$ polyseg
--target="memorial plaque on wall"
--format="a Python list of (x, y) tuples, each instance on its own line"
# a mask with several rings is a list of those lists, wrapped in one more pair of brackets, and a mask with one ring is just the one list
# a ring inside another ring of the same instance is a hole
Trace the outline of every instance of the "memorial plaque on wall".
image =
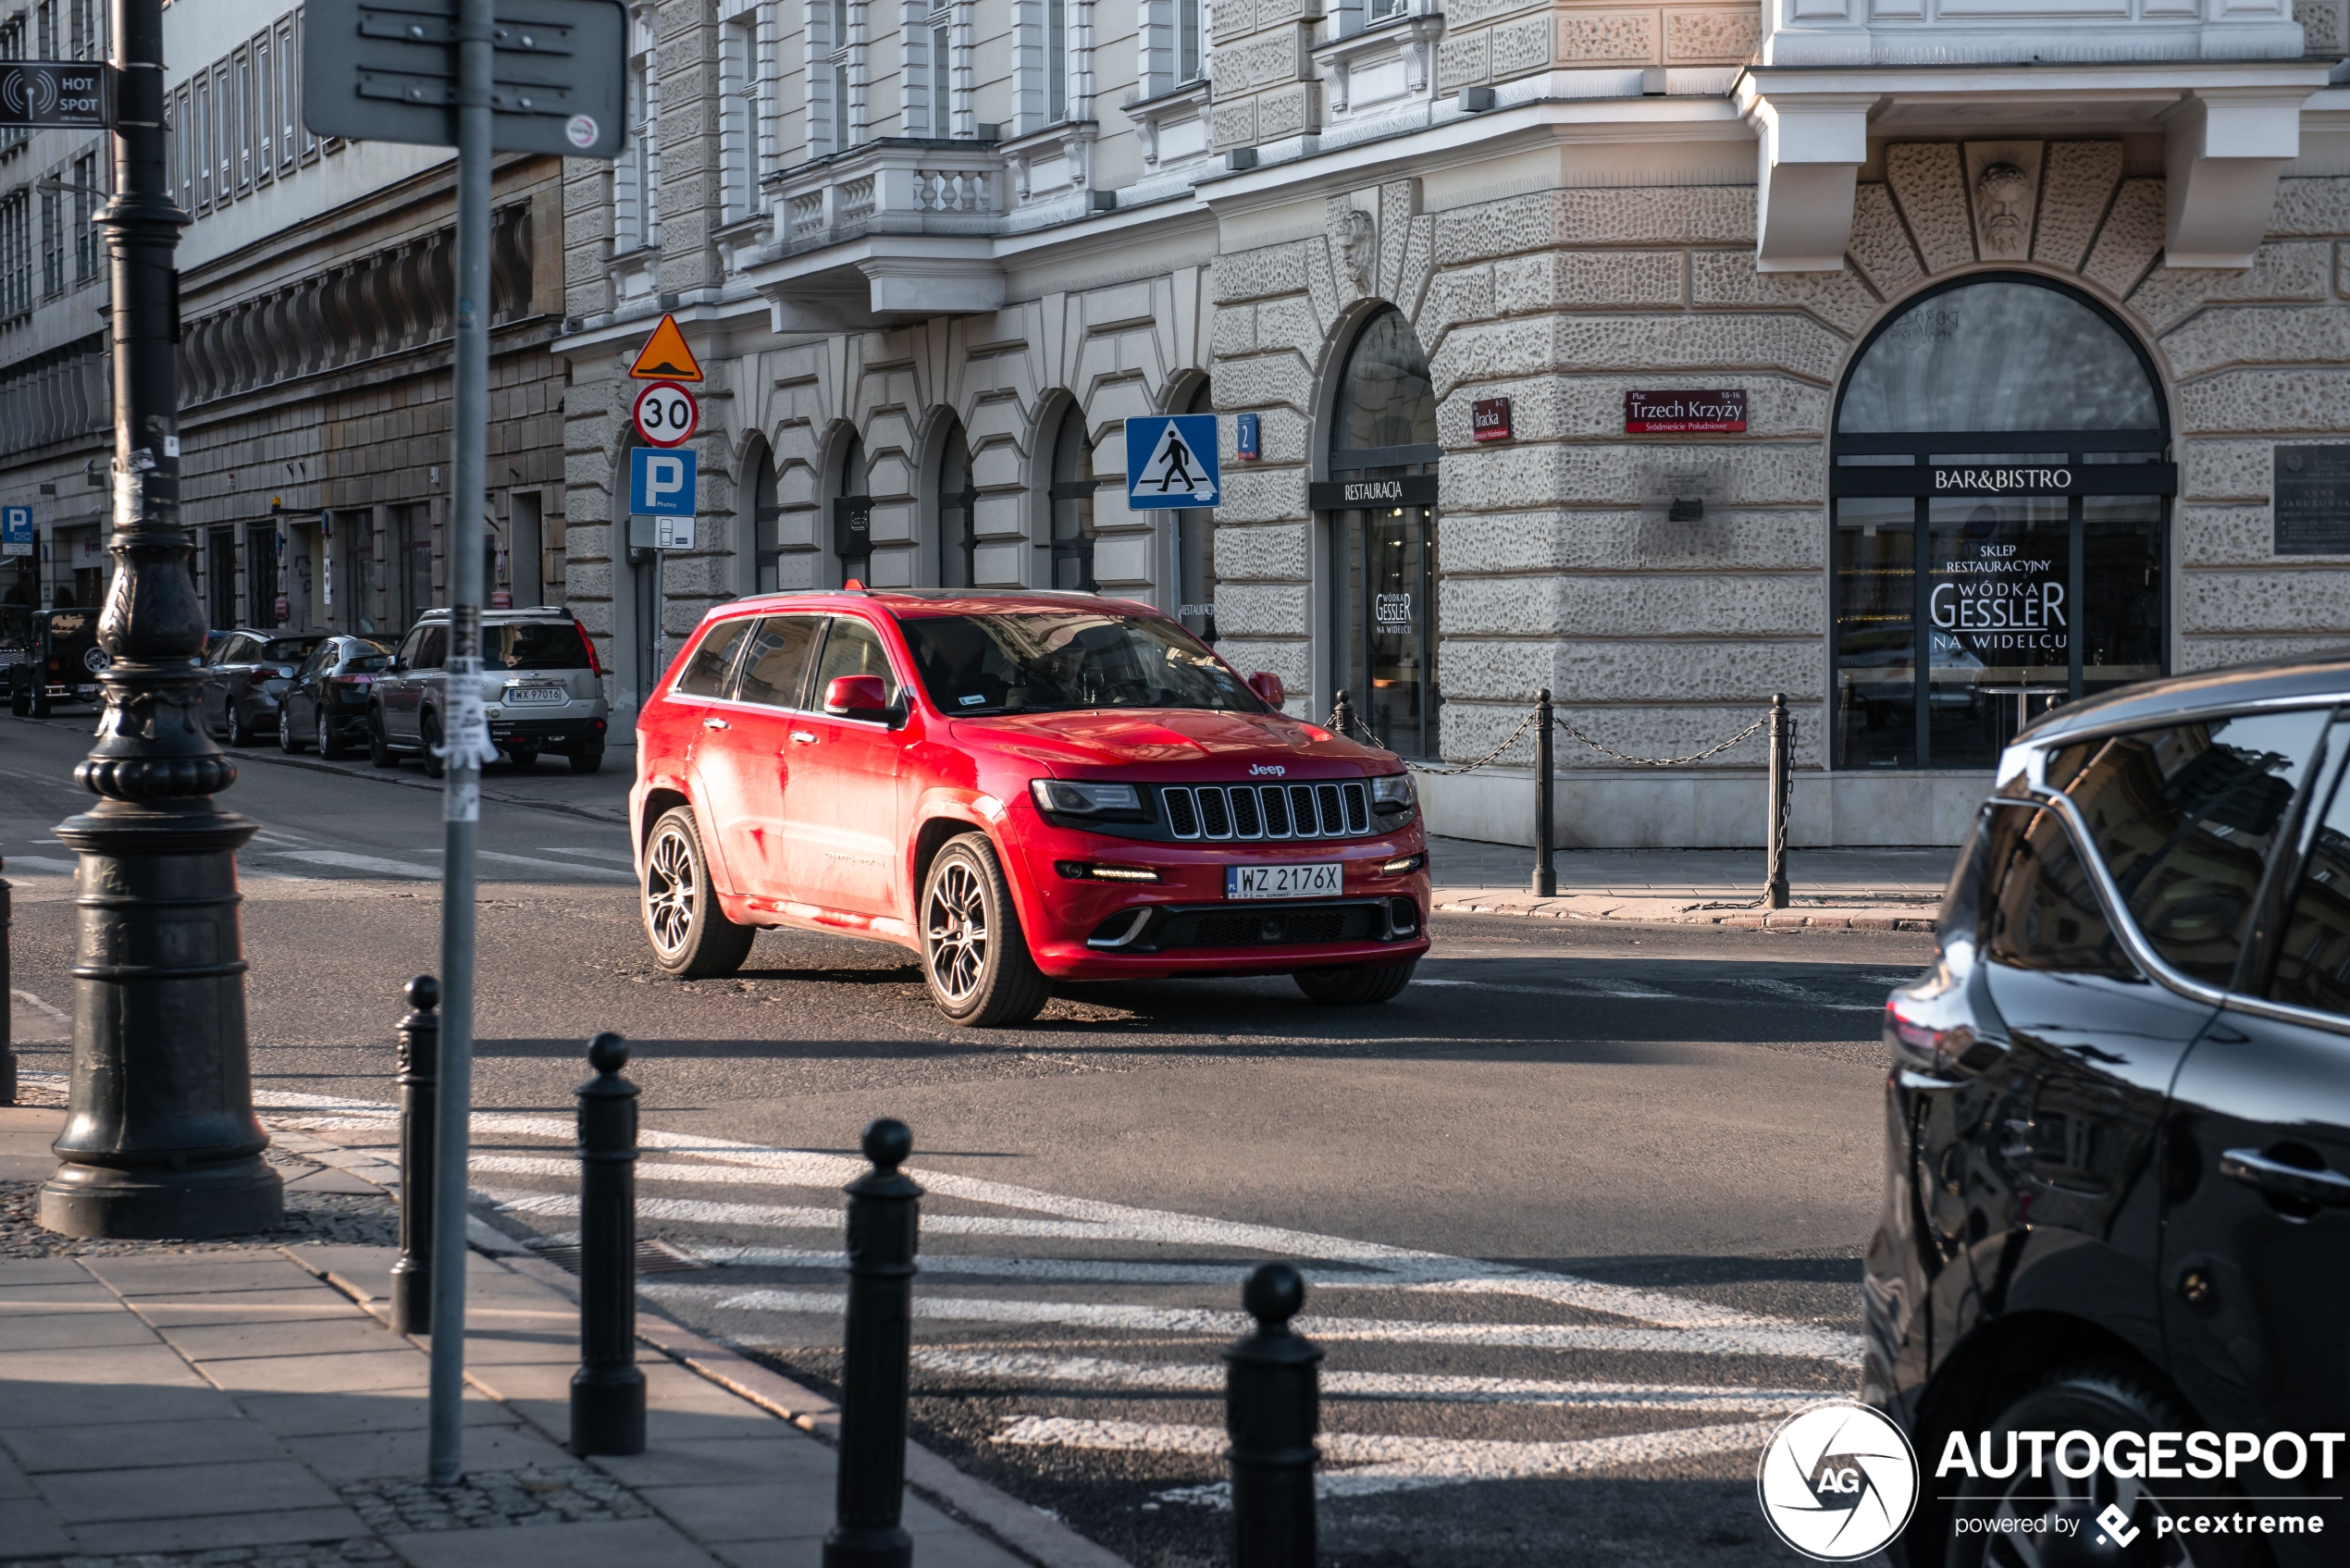
[(2350, 554), (2350, 445), (2280, 446), (2274, 451), (2273, 553), (2279, 556)]

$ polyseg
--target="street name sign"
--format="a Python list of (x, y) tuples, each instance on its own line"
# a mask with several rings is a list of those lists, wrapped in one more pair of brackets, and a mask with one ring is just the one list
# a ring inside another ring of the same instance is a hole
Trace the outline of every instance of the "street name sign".
[(112, 68), (103, 62), (11, 61), (0, 64), (0, 128), (49, 127), (103, 129), (113, 124)]
[(32, 509), (28, 506), (9, 506), (0, 509), (0, 557), (31, 556), (34, 550)]
[(1747, 429), (1747, 393), (1745, 388), (1668, 391), (1627, 390), (1625, 395), (1625, 434), (1712, 434), (1744, 433)]
[(1215, 414), (1133, 416), (1125, 419), (1127, 503), (1130, 510), (1178, 509), (1217, 506), (1219, 497), (1219, 461)]
[[(303, 31), (303, 118), (309, 129), (320, 135), (434, 146), (456, 145), (458, 0), (311, 0)], [(495, 0), (491, 135), (493, 151), (612, 159), (619, 155), (625, 134), (625, 8), (616, 0)]]
[(696, 510), (697, 473), (696, 453), (690, 450), (669, 451), (652, 448), (634, 448), (630, 453), (630, 515), (663, 518), (692, 518)]
[(699, 413), (698, 402), (687, 389), (672, 382), (655, 382), (645, 387), (635, 401), (633, 415), (636, 430), (641, 438), (656, 448), (674, 448), (690, 438), (698, 426)]

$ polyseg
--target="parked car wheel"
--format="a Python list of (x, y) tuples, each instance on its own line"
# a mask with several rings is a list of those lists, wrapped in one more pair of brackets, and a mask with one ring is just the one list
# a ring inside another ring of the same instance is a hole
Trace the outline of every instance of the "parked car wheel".
[(437, 779), (443, 777), (446, 770), (445, 761), (436, 749), (443, 744), (441, 726), (437, 715), (428, 710), (422, 716), (420, 726), (426, 773), (428, 778)]
[(971, 1027), (1000, 1027), (1032, 1020), (1050, 995), (1050, 982), (1034, 965), (993, 846), (984, 834), (972, 833), (952, 839), (938, 854), (927, 874), (920, 905), (924, 976), (936, 1006), (953, 1021)]
[(1306, 997), (1319, 1004), (1340, 1006), (1373, 1005), (1390, 1001), (1408, 986), (1416, 966), (1416, 958), (1398, 963), (1364, 965), (1296, 972), (1291, 977)]
[[(1962, 1481), (1954, 1508), (1960, 1515), (2032, 1520), (2069, 1516), (2084, 1533), (2108, 1506), (2118, 1507), (2150, 1545), (2159, 1538), (2182, 1554), (2173, 1558), (2147, 1558), (2185, 1568), (2250, 1568), (2266, 1562), (2250, 1542), (2238, 1546), (2225, 1537), (2203, 1536), (2158, 1537), (2156, 1519), (2183, 1500), (2225, 1496), (2219, 1485), (2187, 1479), (2159, 1483), (2159, 1497), (2144, 1479), (2111, 1477), (2101, 1465), (2088, 1479), (2072, 1479), (2052, 1463), (2035, 1478), (2029, 1464), (2019, 1464), (2006, 1479), (1980, 1476)], [(2087, 1364), (2060, 1371), (2008, 1405), (1987, 1430), (1994, 1456), (2004, 1452), (2010, 1435), (2027, 1432), (2085, 1433), (2102, 1446), (2117, 1431), (2190, 1431), (2199, 1425), (2177, 1400), (2147, 1376), (2126, 1364)], [(2016, 1542), (2064, 1540), (2057, 1534), (1969, 1532), (1950, 1534), (1944, 1568), (1989, 1568), (2012, 1562)]]
[(339, 759), (343, 754), (343, 746), (335, 738), (328, 712), (321, 706), (316, 714), (316, 747), (321, 757), (329, 759)]
[(10, 710), (13, 716), (21, 717), (30, 716), (31, 710), (31, 694), (29, 686), (12, 685), (10, 695)]
[(306, 737), (300, 735), (291, 720), (290, 708), (281, 708), (278, 727), (278, 742), (281, 751), (288, 754), (297, 754), (305, 749), (308, 743)]
[(682, 807), (668, 811), (657, 821), (646, 846), (639, 907), (658, 968), (679, 979), (699, 979), (734, 973), (748, 954), (756, 929), (732, 922), (718, 907), (692, 810)]
[(253, 744), (254, 737), (235, 702), (231, 700), (227, 706), (227, 744), (233, 747), (244, 747)]
[(371, 764), (377, 768), (389, 769), (396, 766), (400, 759), (390, 747), (384, 730), (381, 711), (377, 710), (370, 713), (369, 731), (369, 756)]
[(591, 747), (576, 747), (568, 754), (572, 772), (582, 774), (593, 774), (600, 771), (603, 763), (604, 747), (600, 741)]
[(516, 747), (509, 749), (507, 754), (509, 762), (517, 769), (529, 769), (535, 767), (540, 754), (538, 747)]

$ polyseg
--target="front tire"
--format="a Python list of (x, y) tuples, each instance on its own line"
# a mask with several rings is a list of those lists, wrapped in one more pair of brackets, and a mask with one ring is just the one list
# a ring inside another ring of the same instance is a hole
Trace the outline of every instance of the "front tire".
[(1331, 1006), (1361, 1006), (1385, 1003), (1402, 993), (1410, 982), (1417, 963), (1416, 958), (1395, 963), (1370, 964), (1294, 972), (1292, 977), (1303, 994), (1316, 1003)]
[[(2111, 1562), (2119, 1568), (2257, 1568), (2267, 1562), (2255, 1544), (2210, 1535), (2158, 1535), (2156, 1518), (2183, 1501), (2218, 1500), (2228, 1494), (2218, 1484), (2191, 1480), (2161, 1481), (2158, 1498), (2143, 1479), (2116, 1479), (2099, 1469), (2085, 1479), (2068, 1478), (2051, 1461), (2035, 1479), (2027, 1462), (2004, 1479), (1984, 1476), (1963, 1480), (1955, 1507), (1957, 1514), (2028, 1521), (2067, 1516), (2076, 1522), (2070, 1538), (2045, 1525), (2039, 1530), (1956, 1532), (1948, 1515), (1926, 1525), (1948, 1536), (1945, 1568), (2035, 1568), (2044, 1560), (2031, 1549), (2069, 1540), (2085, 1547), (2105, 1539), (2096, 1517), (2110, 1505), (2128, 1514), (2135, 1549), (2107, 1547), (2111, 1556), (2067, 1557), (2063, 1561)], [(2010, 1433), (2084, 1431), (2101, 1446), (2112, 1433), (2192, 1430), (2199, 1425), (2176, 1399), (2134, 1366), (2089, 1364), (2062, 1370), (2009, 1404), (1986, 1433), (1995, 1458), (2003, 1456)], [(1912, 1544), (1911, 1562), (1934, 1562), (1930, 1543)], [(1923, 1519), (1913, 1522), (1910, 1534), (1915, 1543)]]
[(381, 769), (390, 769), (398, 764), (398, 757), (390, 745), (385, 730), (381, 711), (377, 710), (370, 714), (368, 739), (369, 759), (372, 766)]
[(227, 706), (227, 744), (232, 747), (243, 747), (251, 746), (254, 738), (237, 704), (232, 701)]
[(953, 1022), (971, 1027), (999, 1027), (1030, 1021), (1050, 997), (1050, 982), (1033, 963), (993, 845), (983, 833), (971, 833), (948, 841), (930, 866), (919, 905), (924, 976), (935, 1006)]
[(290, 706), (284, 706), (280, 709), (278, 730), (278, 742), (281, 751), (287, 754), (298, 754), (305, 748), (307, 743), (298, 733), (291, 721)]
[(335, 737), (330, 718), (325, 708), (321, 707), (316, 715), (316, 741), (318, 752), (322, 759), (338, 759), (342, 756), (343, 748)]
[(735, 973), (749, 953), (756, 929), (735, 923), (719, 908), (691, 809), (673, 808), (657, 821), (646, 846), (639, 907), (657, 967), (669, 975), (686, 981)]
[(20, 718), (30, 716), (31, 710), (31, 694), (29, 686), (12, 685), (10, 692), (10, 710), (12, 715)]
[(439, 755), (438, 748), (443, 744), (441, 727), (437, 714), (427, 710), (422, 717), (420, 731), (427, 778), (442, 779), (446, 770), (445, 759)]

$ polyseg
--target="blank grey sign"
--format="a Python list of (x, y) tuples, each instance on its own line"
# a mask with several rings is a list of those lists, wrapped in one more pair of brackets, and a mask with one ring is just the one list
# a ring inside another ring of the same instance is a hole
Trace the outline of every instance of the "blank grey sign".
[(2278, 556), (2350, 554), (2350, 445), (2279, 446), (2274, 451), (2273, 553)]
[[(310, 0), (303, 29), (303, 123), (317, 135), (434, 146), (455, 146), (457, 0)], [(492, 102), (493, 150), (610, 159), (618, 157), (624, 139), (625, 11), (619, 0), (496, 0)]]

